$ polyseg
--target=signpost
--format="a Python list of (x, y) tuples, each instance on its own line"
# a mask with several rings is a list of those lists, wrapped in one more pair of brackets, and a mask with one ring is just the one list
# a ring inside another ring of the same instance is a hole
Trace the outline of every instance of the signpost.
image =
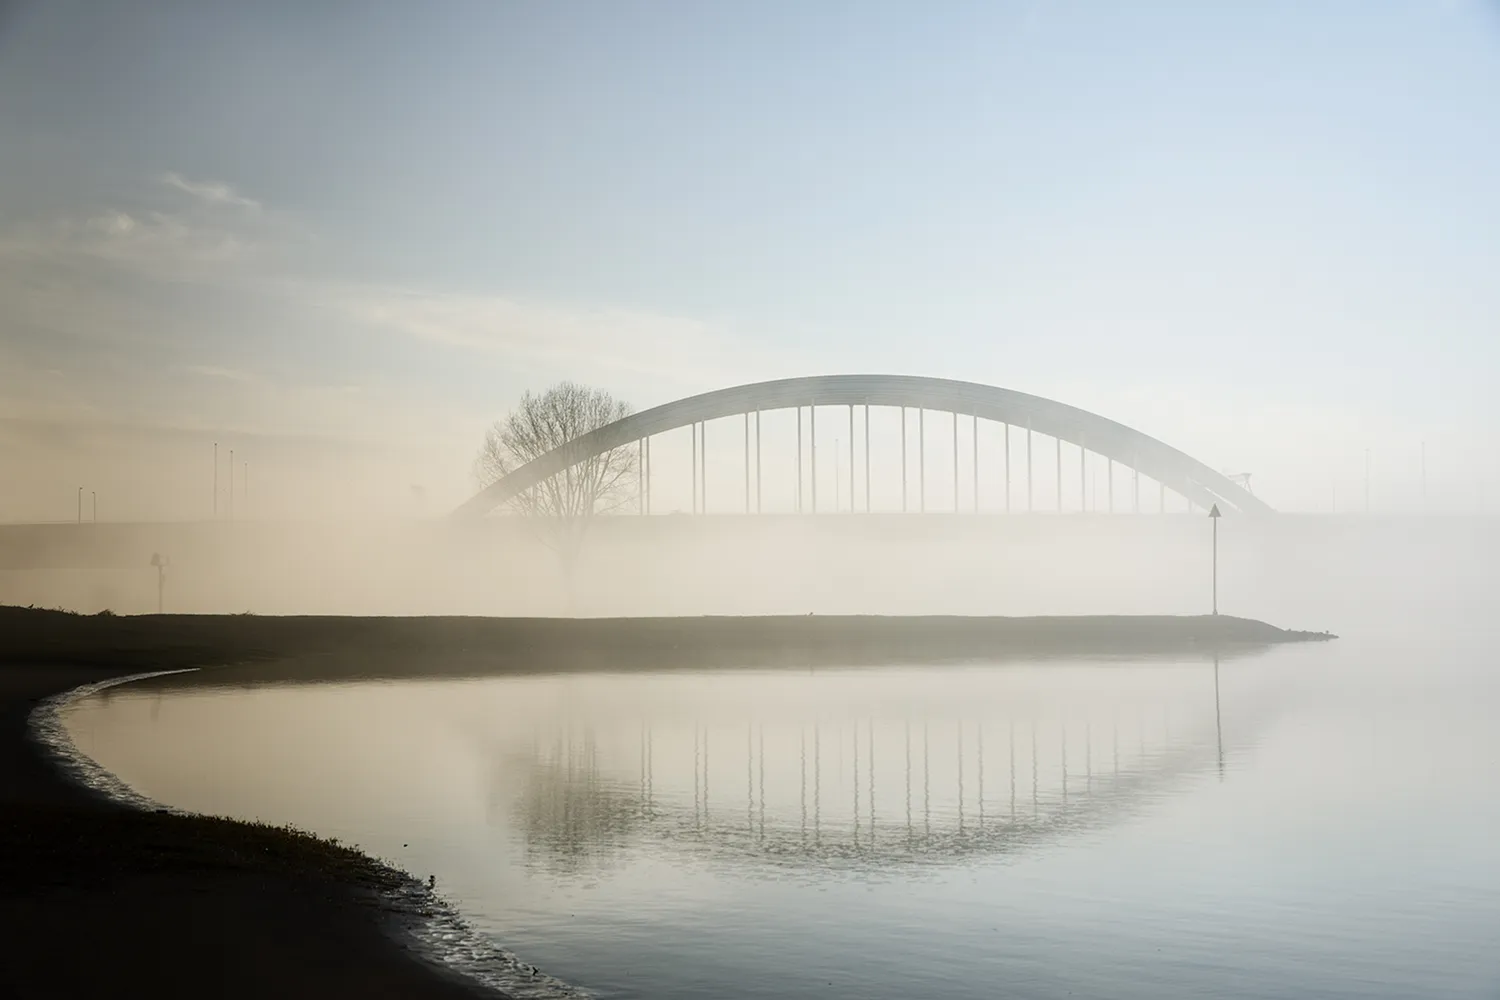
[(1212, 535), (1212, 611), (1213, 615), (1218, 615), (1217, 604), (1217, 523), (1221, 515), (1217, 504), (1213, 504), (1208, 515), (1211, 521), (1213, 530)]

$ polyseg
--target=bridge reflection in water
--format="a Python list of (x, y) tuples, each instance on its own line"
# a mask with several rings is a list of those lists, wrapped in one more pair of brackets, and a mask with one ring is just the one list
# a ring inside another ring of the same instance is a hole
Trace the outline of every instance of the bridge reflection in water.
[[(801, 866), (869, 871), (972, 860), (1036, 850), (1074, 833), (1107, 827), (1175, 791), (1194, 775), (1225, 772), (1218, 661), (1177, 667), (1167, 683), (1091, 699), (1045, 678), (1048, 667), (1027, 672), (1015, 696), (954, 711), (849, 713), (827, 705), (804, 716), (762, 711), (737, 719), (716, 705), (706, 721), (662, 712), (631, 724), (572, 722), (532, 732), (527, 749), (513, 748), (500, 763), (508, 793), (497, 791), (491, 809), (511, 811), (509, 826), (523, 837), (528, 864), (557, 873), (592, 873), (624, 861), (633, 846), (671, 847), (709, 860), (793, 871)], [(1246, 728), (1240, 748), (1253, 737), (1250, 718), (1235, 719)]]

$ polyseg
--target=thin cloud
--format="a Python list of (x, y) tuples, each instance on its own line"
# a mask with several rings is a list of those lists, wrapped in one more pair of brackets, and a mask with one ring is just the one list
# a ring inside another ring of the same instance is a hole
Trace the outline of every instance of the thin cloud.
[(180, 371), (185, 374), (205, 378), (226, 381), (243, 384), (254, 384), (260, 381), (256, 376), (248, 372), (219, 366), (194, 364), (181, 366)]
[(254, 214), (260, 214), (263, 206), (257, 201), (239, 193), (227, 183), (212, 181), (192, 181), (175, 172), (166, 172), (158, 178), (162, 184), (184, 193), (205, 204), (238, 208)]
[[(384, 385), (379, 392), (353, 386), (295, 386), (277, 374), (279, 357), (265, 356), (265, 371), (236, 355), (207, 352), (201, 316), (184, 313), (183, 296), (164, 294), (163, 284), (212, 287), (222, 303), (243, 300), (285, 327), (328, 330), (339, 342), (363, 336), (414, 341), (444, 355), (456, 383), (467, 386), (476, 364), (498, 368), (499, 393), (565, 376), (610, 385), (639, 399), (653, 399), (776, 375), (806, 367), (719, 324), (644, 310), (575, 307), (471, 290), (426, 289), (337, 279), (305, 254), (311, 237), (296, 219), (262, 206), (224, 184), (190, 181), (173, 172), (155, 193), (74, 216), (0, 232), (0, 307), (9, 316), (22, 351), (0, 376), (1, 415), (68, 420), (111, 413), (121, 421), (156, 420), (179, 426), (297, 428), (328, 434), (401, 434), (414, 425), (437, 435), (434, 414), (445, 412), (443, 433), (468, 434), (475, 418), (450, 387), (383, 365), (358, 372), (361, 380)], [(37, 371), (52, 368), (65, 370), (72, 393), (44, 392)]]
[(699, 320), (647, 312), (616, 309), (577, 309), (480, 294), (431, 292), (378, 286), (345, 290), (334, 297), (343, 310), (357, 321), (391, 329), (428, 342), (518, 359), (554, 363), (560, 368), (584, 366), (660, 377), (664, 374), (682, 384), (715, 385), (740, 379), (748, 371), (765, 370), (771, 362), (760, 350), (725, 330)]

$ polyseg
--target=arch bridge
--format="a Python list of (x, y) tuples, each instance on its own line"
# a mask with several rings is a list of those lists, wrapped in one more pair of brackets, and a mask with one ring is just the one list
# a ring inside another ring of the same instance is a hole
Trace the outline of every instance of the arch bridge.
[[(1109, 461), (1108, 510), (1115, 511), (1113, 467), (1120, 464), (1135, 473), (1132, 510), (1140, 510), (1139, 476), (1143, 474), (1159, 484), (1159, 510), (1163, 510), (1168, 489), (1202, 510), (1216, 504), (1225, 511), (1268, 514), (1272, 509), (1237, 482), (1166, 443), (1113, 420), (1055, 400), (979, 383), (916, 376), (847, 374), (792, 378), (741, 385), (688, 397), (635, 413), (571, 440), (488, 485), (452, 513), (457, 518), (479, 517), (566, 469), (617, 448), (638, 449), (638, 513), (651, 513), (651, 438), (686, 426), (693, 429), (693, 509), (696, 514), (706, 493), (705, 426), (708, 421), (737, 416), (744, 417), (745, 512), (761, 512), (761, 414), (771, 410), (797, 410), (797, 511), (817, 513), (817, 449), (804, 446), (809, 437), (815, 441), (818, 416), (831, 410), (848, 428), (848, 498), (855, 509), (860, 466), (856, 459), (856, 417), (862, 417), (864, 510), (871, 510), (870, 407), (901, 409), (901, 509), (926, 511), (927, 413), (933, 411), (952, 416), (953, 509), (959, 509), (960, 417), (972, 421), (973, 510), (980, 510), (980, 459), (1003, 463), (1006, 511), (1012, 509), (1011, 470), (1016, 457), (1025, 463), (1026, 511), (1033, 510), (1033, 435), (1053, 438), (1056, 446), (1057, 509), (1062, 507), (1065, 444), (1077, 449), (1080, 482), (1084, 482), (1090, 452)], [(1004, 445), (999, 454), (985, 456), (979, 445), (979, 421), (1005, 425)], [(917, 490), (910, 489), (909, 416), (913, 410), (919, 431), (916, 442)], [(1013, 456), (1011, 429), (1025, 430), (1023, 455)], [(804, 481), (804, 452), (811, 453), (810, 475)]]

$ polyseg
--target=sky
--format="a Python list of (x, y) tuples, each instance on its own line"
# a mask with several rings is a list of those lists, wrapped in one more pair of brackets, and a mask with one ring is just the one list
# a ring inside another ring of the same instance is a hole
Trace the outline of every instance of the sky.
[[(287, 516), (366, 511), (439, 514), (473, 492), (471, 462), (486, 429), (524, 393), (566, 378), (602, 387), (639, 408), (754, 379), (837, 372), (889, 372), (969, 379), (1059, 399), (1139, 428), (1224, 471), (1251, 472), (1257, 493), (1281, 509), (1323, 510), (1361, 494), (1368, 448), (1376, 507), (1407, 510), (1419, 501), (1423, 451), (1432, 506), (1472, 510), (1500, 497), (1500, 405), (1492, 389), (1500, 348), (1500, 10), (1488, 0), (1327, 0), (1317, 3), (683, 3), (92, 2), (0, 0), (0, 521), (72, 519), (79, 486), (114, 519), (205, 517), (213, 500), (211, 447), (235, 448), (244, 509)], [(733, 467), (732, 434), (715, 432), (718, 464)]]

